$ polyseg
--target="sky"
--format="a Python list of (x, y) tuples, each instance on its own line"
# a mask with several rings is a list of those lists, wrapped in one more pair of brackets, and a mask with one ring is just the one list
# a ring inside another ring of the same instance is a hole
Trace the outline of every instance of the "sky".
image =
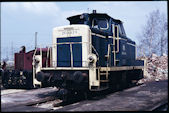
[(26, 51), (34, 49), (35, 43), (35, 32), (38, 32), (37, 37), (37, 42), (39, 46), (45, 47), (52, 44), (52, 32), (53, 28), (59, 26), (68, 25), (69, 21), (65, 18), (75, 15), (85, 13), (92, 13), (92, 10), (97, 10), (97, 13), (106, 13), (112, 17), (116, 19), (120, 19), (123, 23), (127, 36), (133, 40), (138, 44), (138, 40), (137, 36), (141, 31), (147, 20), (148, 14), (153, 11), (157, 9), (168, 16), (167, 9), (167, 1), (121, 1), (117, 2), (113, 1), (90, 1), (86, 2), (82, 1), (80, 2), (1, 2), (1, 59), (5, 59), (8, 56), (10, 60), (14, 58), (14, 53), (19, 51), (20, 47), (24, 45), (26, 46)]

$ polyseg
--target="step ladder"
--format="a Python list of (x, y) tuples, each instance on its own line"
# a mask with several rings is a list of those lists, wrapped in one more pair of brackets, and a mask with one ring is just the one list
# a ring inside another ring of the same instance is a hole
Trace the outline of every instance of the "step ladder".
[(99, 73), (97, 74), (99, 74), (100, 88), (104, 89), (108, 89), (109, 87), (109, 81), (108, 77), (110, 73), (109, 74), (108, 70), (104, 71), (100, 71), (99, 69)]
[[(100, 78), (100, 82), (109, 82), (108, 77), (109, 74), (107, 70), (106, 72), (100, 72)], [(106, 76), (104, 78), (106, 79), (101, 79), (102, 77), (101, 76)]]
[[(114, 55), (114, 66), (117, 66), (117, 62), (121, 61), (117, 59), (116, 58), (116, 57), (119, 52), (120, 47), (119, 42), (119, 26), (117, 25), (113, 25), (113, 50), (111, 51)], [(117, 29), (116, 33), (115, 30), (115, 29)], [(116, 47), (117, 45), (117, 49), (116, 51)], [(115, 34), (116, 34), (116, 35), (115, 36)], [(117, 42), (116, 43), (116, 41), (117, 41)]]

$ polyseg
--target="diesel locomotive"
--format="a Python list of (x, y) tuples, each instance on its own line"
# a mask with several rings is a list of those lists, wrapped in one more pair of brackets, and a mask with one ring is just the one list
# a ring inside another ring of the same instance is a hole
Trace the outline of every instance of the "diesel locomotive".
[(115, 19), (104, 13), (96, 13), (96, 9), (91, 13), (85, 13), (78, 15), (72, 16), (67, 18), (71, 24), (66, 26), (56, 27), (53, 30), (53, 38), (52, 45), (49, 50), (51, 49), (50, 53), (51, 57), (48, 57), (50, 64), (45, 67), (42, 66), (42, 58), (43, 54), (37, 55), (33, 55), (33, 73), (38, 82), (35, 84), (41, 86), (42, 81), (51, 85), (49, 86), (54, 86), (61, 90), (62, 93), (65, 94), (69, 92), (73, 93), (82, 92), (95, 92), (102, 91), (108, 89), (112, 89), (115, 87), (126, 87), (134, 81), (137, 81), (143, 77), (144, 61), (136, 59), (136, 43), (126, 36), (125, 30), (123, 26), (123, 22), (117, 19)]

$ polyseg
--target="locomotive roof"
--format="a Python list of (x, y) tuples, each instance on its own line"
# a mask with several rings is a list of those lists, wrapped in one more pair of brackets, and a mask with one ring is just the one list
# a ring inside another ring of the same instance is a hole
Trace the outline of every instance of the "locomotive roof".
[(89, 15), (89, 17), (104, 17), (109, 19), (112, 18), (114, 22), (115, 21), (117, 23), (122, 23), (122, 21), (118, 19), (115, 19), (111, 17), (105, 13), (93, 13), (87, 14), (89, 13), (84, 13), (80, 15), (77, 15), (66, 18), (70, 21), (74, 21), (72, 20), (80, 19), (80, 16), (84, 14), (84, 15)]

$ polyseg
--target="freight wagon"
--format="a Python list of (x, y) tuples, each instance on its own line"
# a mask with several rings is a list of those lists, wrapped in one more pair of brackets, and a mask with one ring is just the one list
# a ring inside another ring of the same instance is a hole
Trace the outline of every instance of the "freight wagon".
[[(47, 55), (51, 56), (50, 55), (50, 53), (46, 53), (51, 51), (46, 49), (49, 49), (47, 48), (37, 48), (33, 50), (26, 52), (26, 50), (25, 46), (22, 46), (20, 51), (19, 52), (14, 54), (14, 69), (6, 69), (6, 63), (3, 64), (1, 72), (2, 76), (2, 84), (4, 88), (22, 88), (26, 89), (35, 88), (39, 87), (35, 84), (39, 83), (33, 75), (33, 65), (32, 67), (33, 56), (36, 49), (36, 55), (40, 54), (40, 50), (41, 51), (43, 55), (42, 56), (42, 67), (45, 67), (50, 65), (49, 59), (47, 59)], [(43, 86), (41, 84), (41, 87), (46, 87), (47, 85), (45, 82)]]

